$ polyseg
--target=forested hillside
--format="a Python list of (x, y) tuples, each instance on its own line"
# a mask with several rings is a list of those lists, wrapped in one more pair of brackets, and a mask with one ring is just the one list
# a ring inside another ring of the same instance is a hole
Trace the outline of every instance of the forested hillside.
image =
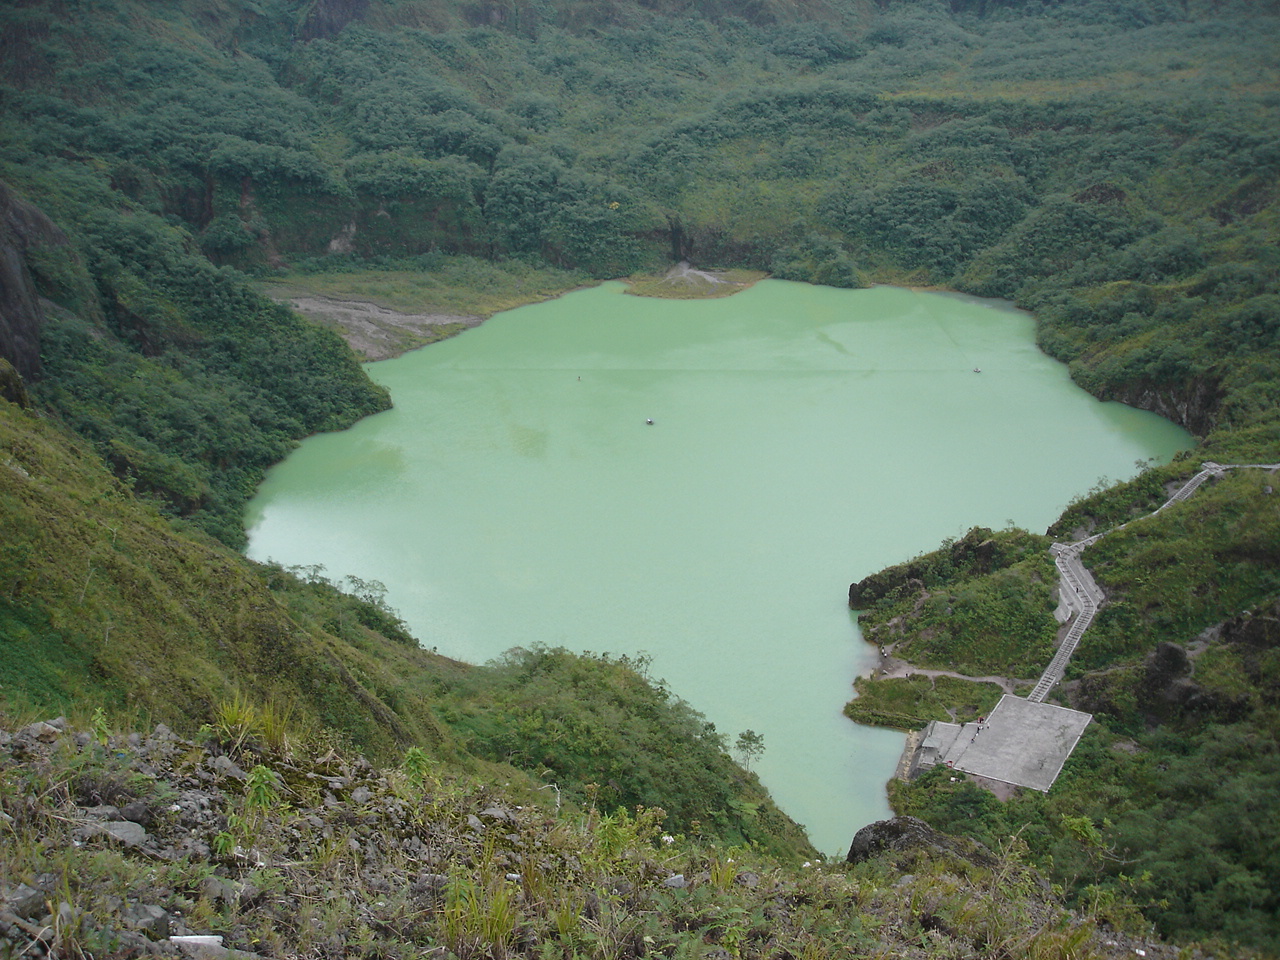
[[(1095, 716), (1062, 775), (1048, 795), (1025, 791), (1005, 802), (940, 767), (911, 783), (892, 785), (895, 810), (927, 818), (933, 825), (989, 842), (1016, 830), (1056, 881), (1081, 902), (1138, 902), (1166, 935), (1186, 939), (1224, 938), (1274, 952), (1280, 943), (1276, 909), (1280, 838), (1273, 826), (1280, 808), (1280, 723), (1274, 674), (1280, 652), (1280, 524), (1274, 473), (1239, 471), (1199, 492), (1191, 501), (1142, 521), (1135, 518), (1163, 502), (1170, 479), (1180, 482), (1195, 468), (1183, 460), (1079, 501), (1049, 533), (1068, 542), (1085, 529), (1106, 530), (1117, 516), (1131, 522), (1085, 551), (1084, 561), (1108, 597), (1077, 650), (1055, 699)], [(996, 674), (1023, 679), (1020, 695), (1028, 693), (1052, 652), (1057, 583), (1044, 537), (978, 528), (945, 547), (856, 584), (864, 632), (918, 668), (942, 668), (974, 677)], [(992, 684), (949, 679), (943, 685), (923, 677), (858, 681), (851, 717), (910, 728), (934, 719), (972, 719), (989, 712), (1000, 694)]]
[[(270, 308), (235, 302), (233, 268), (259, 275), (376, 265), (429, 272), (442, 256), (526, 258), (591, 277), (621, 276), (677, 259), (771, 270), (778, 277), (847, 286), (878, 280), (931, 284), (1018, 300), (1041, 317), (1041, 344), (1093, 392), (1155, 409), (1199, 432), (1271, 422), (1278, 403), (1273, 238), (1276, 212), (1276, 19), (1254, 4), (1137, 2), (825, 4), (672, 10), (585, 4), (481, 6), (411, 3), (137, 5), (117, 0), (61, 17), (56, 3), (4, 10), (2, 177), (68, 231), (79, 258), (32, 258), (41, 295), (112, 334), (92, 352), (70, 317), (46, 317), (47, 402), (96, 440), (120, 473), (231, 544), (244, 494), (292, 436), (337, 426), (383, 402), (362, 387), (325, 388), (323, 405), (304, 399), (308, 348), (284, 316), (252, 324), (257, 342), (245, 341), (243, 316)], [(227, 406), (253, 413), (238, 455), (198, 411), (201, 400), (250, 386)], [(106, 413), (89, 409), (102, 387), (132, 392)], [(201, 425), (170, 437), (178, 420)]]
[[(338, 338), (257, 294), (259, 282), (359, 275), (447, 278), (452, 303), (485, 303), (498, 276), (518, 301), (602, 278), (656, 273), (677, 259), (844, 287), (880, 282), (935, 286), (1012, 300), (1036, 312), (1040, 342), (1087, 390), (1162, 413), (1204, 439), (1199, 455), (1225, 462), (1280, 462), (1280, 3), (1234, 0), (252, 0), (26, 0), (0, 9), (0, 532), (0, 701), (9, 712), (107, 709), (197, 727), (240, 699), (388, 757), (412, 744), (491, 779), (552, 771), (577, 803), (659, 804), (712, 837), (798, 852), (805, 842), (724, 754), (719, 734), (622, 664), (550, 650), (519, 653), (488, 669), (452, 664), (421, 652), (368, 584), (335, 585), (242, 561), (242, 508), (266, 470), (306, 434), (343, 427), (389, 403)], [(1112, 601), (1062, 696), (1099, 717), (1056, 793), (1002, 804), (964, 784), (921, 782), (896, 792), (898, 806), (994, 843), (1018, 830), (1072, 900), (1102, 913), (1137, 902), (1165, 933), (1276, 949), (1280, 943), (1275, 698), (1277, 503), (1266, 482), (1234, 476), (1159, 521), (1100, 544), (1088, 558)], [(959, 543), (886, 577), (873, 617), (900, 618), (920, 661), (1013, 672), (1053, 641), (1041, 537), (1005, 530), (976, 565)], [(1051, 534), (1098, 529), (1145, 512), (1195, 461), (1155, 468), (1076, 503)], [(931, 710), (969, 701), (971, 692), (932, 693)], [(668, 766), (683, 756), (690, 767), (675, 783)]]

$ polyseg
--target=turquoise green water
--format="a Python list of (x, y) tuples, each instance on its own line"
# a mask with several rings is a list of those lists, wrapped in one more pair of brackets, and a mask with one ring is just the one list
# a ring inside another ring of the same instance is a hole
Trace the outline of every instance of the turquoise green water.
[(635, 298), (609, 284), (503, 314), (456, 338), (368, 368), (392, 393), (396, 408), (340, 433), (313, 437), (269, 475), (247, 516), (251, 557), (289, 564), (323, 564), (332, 580), (349, 574), (386, 583), (390, 600), (425, 644), (462, 660), (485, 661), (518, 644), (652, 655), (654, 672), (730, 736), (748, 727), (764, 735), (766, 751), (755, 767), (781, 804), (827, 853), (842, 853), (859, 826), (888, 815), (884, 789), (902, 745), (901, 734), (851, 725), (839, 712), (874, 651), (860, 639), (846, 603), (848, 583), (979, 525), (1044, 529), (1069, 501), (1102, 477), (1127, 478), (1140, 458), (1166, 459), (1191, 443), (1186, 433), (1155, 416), (1088, 396), (1034, 346), (1031, 318), (992, 303), (886, 287), (853, 292), (769, 280), (729, 299), (683, 302)]

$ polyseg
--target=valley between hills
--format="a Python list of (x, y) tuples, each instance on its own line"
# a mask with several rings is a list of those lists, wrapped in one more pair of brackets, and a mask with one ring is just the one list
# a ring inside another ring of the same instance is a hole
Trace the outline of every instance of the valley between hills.
[[(1176, 506), (1147, 517), (1202, 465), (1280, 462), (1280, 6), (1230, 0), (323, 0), (32, 0), (0, 9), (0, 916), (0, 956), (581, 957), (1266, 957), (1280, 953), (1280, 502), (1261, 471), (1230, 471)], [(860, 719), (901, 727), (986, 714), (999, 691), (982, 677), (1038, 677), (1056, 637), (1057, 580), (1048, 545), (1115, 528), (1084, 556), (1106, 600), (1050, 699), (1094, 716), (1052, 790), (995, 794), (943, 767), (888, 787), (897, 819), (859, 836), (848, 862), (822, 862), (721, 731), (647, 675), (644, 658), (521, 647), (483, 667), (447, 659), (408, 632), (377, 583), (246, 561), (243, 510), (267, 470), (310, 434), (341, 429), (390, 405), (360, 360), (425, 345), (497, 312), (610, 278), (656, 294), (674, 268), (682, 280), (775, 278), (846, 288), (889, 282), (1006, 299), (1036, 315), (1037, 343), (1088, 392), (1164, 415), (1198, 438), (1193, 452), (1080, 495), (1047, 531), (978, 528), (860, 581), (863, 627), (920, 673), (858, 681)], [(298, 312), (320, 299), (370, 304), (331, 321), (364, 332), (354, 345)]]

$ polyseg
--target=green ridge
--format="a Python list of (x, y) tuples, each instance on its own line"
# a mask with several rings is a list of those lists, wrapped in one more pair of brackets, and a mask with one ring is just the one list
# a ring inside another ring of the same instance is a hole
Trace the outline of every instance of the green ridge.
[[(1280, 461), (1280, 289), (1277, 278), (1277, 5), (1267, 2), (896, 0), (469, 3), (311, 0), (35, 3), (0, 9), (0, 176), (18, 196), (0, 225), (7, 284), (32, 314), (4, 313), (0, 345), (26, 382), (0, 371), (0, 695), (10, 713), (169, 721), (188, 734), (242, 701), (388, 760), (415, 744), (435, 760), (534, 798), (550, 771), (573, 802), (660, 803), (690, 831), (797, 855), (806, 845), (696, 715), (617, 661), (535, 649), (481, 669), (420, 651), (368, 583), (347, 594), (307, 573), (251, 566), (228, 548), (242, 545), (241, 509), (265, 470), (308, 433), (342, 427), (388, 403), (338, 339), (251, 292), (250, 280), (342, 292), (376, 272), (374, 298), (404, 309), (483, 314), (600, 277), (660, 275), (674, 259), (841, 286), (894, 281), (1004, 297), (1036, 312), (1040, 343), (1089, 391), (1163, 413), (1205, 438), (1196, 455), (1072, 503), (1052, 536), (1104, 528), (1150, 510), (1198, 461)], [(1275, 655), (1277, 506), (1265, 477), (1237, 474), (1095, 546), (1086, 560), (1111, 597), (1073, 663), (1066, 696), (1099, 716), (1050, 796), (997, 800), (938, 777), (892, 787), (897, 808), (994, 843), (1017, 831), (1073, 901), (1112, 919), (1139, 905), (1166, 935), (1278, 950)], [(863, 582), (870, 629), (893, 616), (902, 653), (967, 675), (1034, 674), (1053, 633), (1042, 537), (1018, 531), (981, 531)], [(863, 688), (862, 708), (890, 722), (980, 708), (987, 694), (940, 682)], [(663, 955), (765, 955), (759, 936), (726, 942), (728, 922)], [(849, 927), (798, 955), (875, 949)], [(578, 947), (590, 955), (644, 955), (643, 941)], [(862, 894), (820, 883), (798, 895), (848, 903)], [(577, 676), (586, 702), (555, 702), (546, 691)], [(934, 949), (922, 911), (909, 921), (921, 956)], [(728, 898), (697, 910), (767, 909)], [(687, 776), (662, 776), (673, 757), (690, 765)], [(994, 934), (975, 950), (1015, 950)], [(39, 363), (26, 352), (39, 314)], [(618, 734), (643, 719), (643, 739)]]

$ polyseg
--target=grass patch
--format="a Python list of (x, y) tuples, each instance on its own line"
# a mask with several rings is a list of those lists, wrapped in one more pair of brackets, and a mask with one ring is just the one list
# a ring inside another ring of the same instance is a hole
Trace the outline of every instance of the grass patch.
[(937, 588), (893, 602), (879, 604), (859, 619), (868, 641), (880, 644), (896, 643), (895, 654), (921, 667), (949, 670), (972, 676), (996, 675), (1020, 677), (1037, 676), (1052, 657), (1057, 624), (1052, 615), (1056, 589), (1056, 570), (1047, 554), (1028, 558), (1007, 568), (976, 576), (957, 576)]
[(964, 722), (989, 713), (1004, 693), (997, 684), (972, 682), (950, 677), (931, 677), (918, 674), (908, 678), (873, 679), (859, 676), (854, 685), (858, 697), (845, 705), (844, 714), (856, 722), (905, 729), (917, 729), (932, 720)]
[(256, 284), (260, 292), (276, 300), (305, 296), (364, 300), (392, 310), (408, 313), (434, 313), (484, 317), (530, 303), (549, 299), (590, 283), (583, 273), (533, 265), (517, 260), (490, 262), (468, 256), (432, 256), (430, 266), (423, 268), (326, 270), (322, 273), (299, 269)]

